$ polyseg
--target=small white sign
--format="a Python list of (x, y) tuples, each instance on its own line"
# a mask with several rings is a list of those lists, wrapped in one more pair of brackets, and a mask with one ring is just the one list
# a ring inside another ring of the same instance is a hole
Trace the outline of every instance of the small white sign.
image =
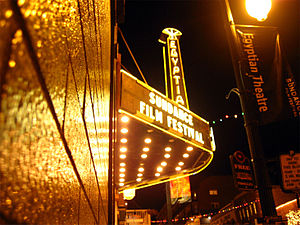
[(295, 190), (300, 190), (300, 153), (298, 153), (291, 156), (292, 155), (282, 155), (280, 156), (281, 166), (282, 175), (283, 187), (286, 190), (292, 190), (297, 191)]

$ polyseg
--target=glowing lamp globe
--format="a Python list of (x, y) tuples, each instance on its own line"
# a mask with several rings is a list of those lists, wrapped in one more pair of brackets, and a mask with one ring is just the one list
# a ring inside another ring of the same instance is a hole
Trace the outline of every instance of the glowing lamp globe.
[(268, 14), (271, 9), (272, 5), (272, 1), (270, 0), (247, 0), (245, 1), (246, 9), (247, 11), (250, 16), (255, 18), (259, 21), (263, 21), (267, 19)]

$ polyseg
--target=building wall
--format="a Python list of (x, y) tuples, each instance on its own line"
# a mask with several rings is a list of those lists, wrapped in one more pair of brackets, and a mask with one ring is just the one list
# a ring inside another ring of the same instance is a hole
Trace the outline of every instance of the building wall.
[(0, 4), (0, 185), (0, 223), (53, 224), (107, 224), (108, 210), (108, 186), (109, 120), (110, 40), (111, 36), (110, 1), (56, 0), (20, 0), (16, 1), (2, 0)]

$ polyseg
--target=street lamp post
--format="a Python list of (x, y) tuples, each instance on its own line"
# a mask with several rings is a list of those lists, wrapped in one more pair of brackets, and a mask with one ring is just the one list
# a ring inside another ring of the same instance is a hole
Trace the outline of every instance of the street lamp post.
[[(255, 178), (258, 190), (262, 211), (263, 217), (273, 217), (277, 216), (272, 192), (272, 188), (267, 168), (265, 163), (263, 151), (259, 133), (259, 125), (257, 117), (257, 113), (255, 110), (255, 103), (253, 100), (252, 94), (243, 87), (242, 79), (240, 69), (240, 61), (239, 52), (237, 41), (237, 36), (235, 28), (235, 24), (233, 18), (228, 0), (224, 0), (225, 7), (226, 11), (226, 29), (228, 36), (228, 40), (230, 48), (234, 71), (236, 83), (238, 88), (238, 92), (234, 91), (239, 94), (242, 111), (244, 112), (245, 129), (247, 136)], [(261, 15), (258, 20), (263, 20), (267, 17)], [(257, 0), (260, 2), (261, 0)]]

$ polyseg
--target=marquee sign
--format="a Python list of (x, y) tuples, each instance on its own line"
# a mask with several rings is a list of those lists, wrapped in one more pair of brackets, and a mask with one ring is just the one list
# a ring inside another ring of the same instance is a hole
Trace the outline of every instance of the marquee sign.
[(159, 129), (164, 132), (181, 139), (191, 144), (204, 150), (211, 151), (215, 150), (213, 138), (209, 125), (209, 123), (186, 108), (167, 98), (162, 94), (129, 74), (123, 71), (122, 75), (121, 100), (120, 108), (122, 112), (124, 111), (139, 120)]

